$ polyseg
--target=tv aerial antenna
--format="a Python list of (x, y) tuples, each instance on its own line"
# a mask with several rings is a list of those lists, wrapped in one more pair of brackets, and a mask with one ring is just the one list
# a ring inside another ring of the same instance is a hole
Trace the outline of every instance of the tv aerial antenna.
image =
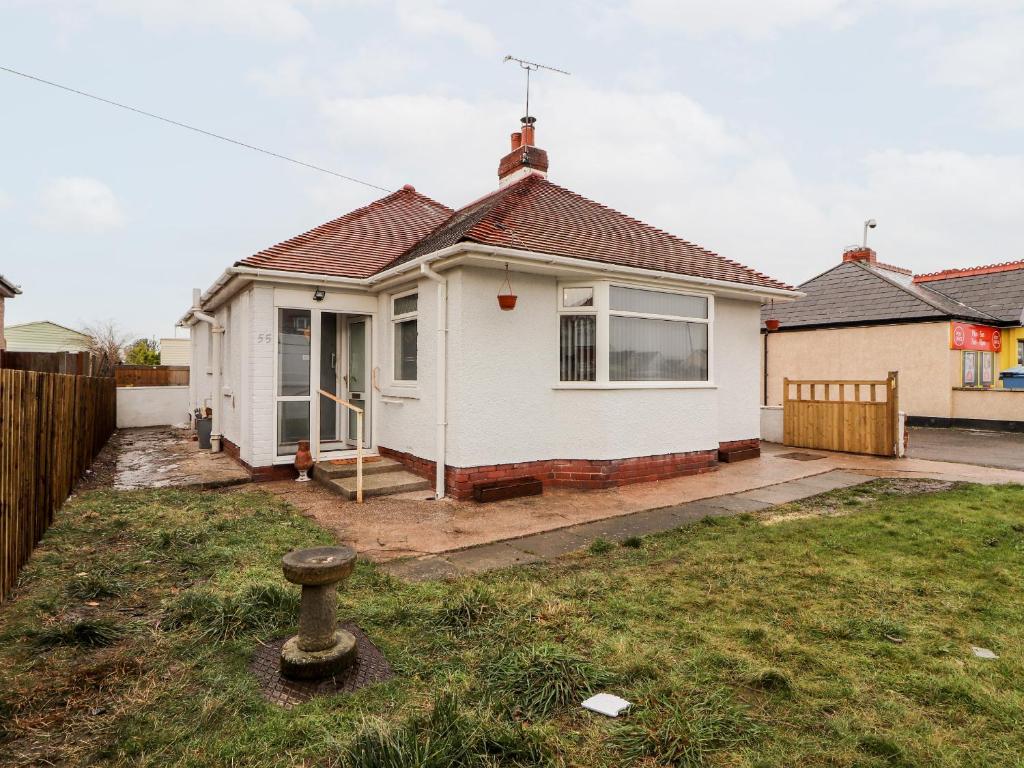
[(530, 79), (531, 73), (542, 69), (565, 75), (571, 75), (570, 72), (557, 68), (521, 59), (510, 55), (506, 55), (503, 60), (504, 64), (510, 61), (518, 63), (521, 68), (526, 71), (526, 108), (524, 120), (533, 120), (530, 116), (529, 107)]

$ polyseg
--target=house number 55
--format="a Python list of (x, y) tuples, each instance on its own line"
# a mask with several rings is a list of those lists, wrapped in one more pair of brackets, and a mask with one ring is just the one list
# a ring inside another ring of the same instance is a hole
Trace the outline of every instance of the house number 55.
[(267, 344), (271, 343), (272, 339), (272, 334), (268, 333), (259, 333), (257, 336), (257, 343), (262, 344)]

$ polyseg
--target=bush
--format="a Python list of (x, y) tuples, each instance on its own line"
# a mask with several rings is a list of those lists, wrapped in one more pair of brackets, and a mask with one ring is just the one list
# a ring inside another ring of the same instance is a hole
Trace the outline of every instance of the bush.
[(434, 701), (432, 712), (414, 715), (399, 725), (390, 725), (379, 719), (364, 721), (346, 751), (343, 763), (351, 768), (495, 768), (499, 766), (535, 766), (547, 764), (548, 760), (541, 742), (523, 727), (463, 712), (454, 696), (444, 695)]
[(449, 602), (444, 605), (439, 614), (439, 622), (447, 628), (454, 630), (466, 630), (483, 623), (497, 613), (497, 606), (493, 592), (479, 584), (473, 584), (469, 589), (459, 594)]
[(482, 673), (490, 695), (508, 711), (521, 713), (534, 719), (546, 716), (555, 711), (577, 706), (597, 688), (608, 683), (611, 676), (597, 668), (588, 660), (575, 655), (561, 646), (546, 643), (514, 648), (501, 653), (484, 666)]
[(29, 638), (37, 648), (49, 648), (59, 646), (100, 647), (112, 645), (125, 635), (124, 628), (109, 619), (72, 619), (44, 627), (29, 634)]
[(242, 634), (251, 632), (265, 634), (297, 624), (299, 604), (298, 592), (274, 583), (249, 584), (237, 595), (221, 596), (204, 589), (189, 590), (167, 606), (163, 626), (168, 629), (195, 628), (200, 635), (220, 640), (232, 639)]
[(635, 723), (622, 727), (613, 739), (628, 761), (651, 759), (658, 765), (669, 765), (681, 768), (696, 768), (707, 765), (712, 753), (734, 746), (757, 736), (759, 729), (733, 701), (728, 691), (718, 689), (694, 695), (681, 702), (675, 700), (662, 702), (657, 709), (641, 713)]

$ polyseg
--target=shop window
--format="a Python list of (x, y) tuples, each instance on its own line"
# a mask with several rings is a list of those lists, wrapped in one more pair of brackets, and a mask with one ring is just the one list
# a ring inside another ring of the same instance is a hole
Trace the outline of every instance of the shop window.
[(995, 356), (992, 352), (962, 351), (962, 387), (992, 387), (995, 379)]

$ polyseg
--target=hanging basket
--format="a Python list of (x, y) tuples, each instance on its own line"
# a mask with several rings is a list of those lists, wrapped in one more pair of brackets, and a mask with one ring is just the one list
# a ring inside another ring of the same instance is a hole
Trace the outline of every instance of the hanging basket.
[(508, 289), (505, 293), (499, 292), (497, 297), (499, 306), (502, 311), (509, 311), (514, 310), (517, 302), (517, 295), (513, 294), (510, 282), (508, 265), (506, 262), (505, 269), (505, 279), (503, 287)]
[(766, 329), (769, 331), (774, 331), (778, 330), (781, 324), (778, 319), (767, 319), (765, 322)]

